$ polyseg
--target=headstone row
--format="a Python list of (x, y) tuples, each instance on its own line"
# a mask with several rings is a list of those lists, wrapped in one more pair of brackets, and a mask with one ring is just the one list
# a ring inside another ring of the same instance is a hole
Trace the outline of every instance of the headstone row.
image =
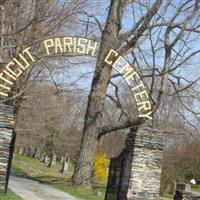
[(20, 147), (18, 153), (20, 155), (24, 155), (40, 159), (41, 155), (41, 151), (40, 148), (28, 147)]
[[(33, 157), (39, 159), (40, 159), (40, 161), (45, 163), (49, 167), (55, 167), (56, 165), (57, 155), (54, 153), (50, 156), (44, 154), (43, 156), (41, 149), (40, 148), (26, 147), (20, 147), (17, 154), (22, 155)], [(61, 164), (61, 168), (60, 172), (63, 173), (68, 170), (70, 163), (70, 158), (65, 157), (61, 157), (60, 161), (62, 165)]]

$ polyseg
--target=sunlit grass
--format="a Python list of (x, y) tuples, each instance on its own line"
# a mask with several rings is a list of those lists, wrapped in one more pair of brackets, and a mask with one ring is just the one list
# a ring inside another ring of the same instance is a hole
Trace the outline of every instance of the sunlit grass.
[(0, 196), (0, 200), (23, 200), (13, 192), (12, 191), (8, 189), (7, 194), (2, 194), (1, 192)]
[[(104, 199), (105, 191), (105, 184), (100, 184), (94, 185), (92, 189), (84, 189), (80, 187), (74, 187), (72, 184), (72, 180), (71, 178), (73, 174), (74, 166), (70, 164), (69, 170), (63, 174), (60, 173), (61, 166), (61, 162), (57, 162), (55, 167), (50, 168), (39, 160), (29, 157), (18, 155), (16, 155), (13, 161), (12, 168), (12, 173), (23, 176), (31, 178), (40, 182), (46, 183), (55, 187), (72, 195), (81, 199), (90, 200), (102, 200)], [(97, 196), (97, 190), (99, 194), (101, 195)]]
[[(92, 189), (87, 189), (79, 187), (75, 187), (72, 185), (72, 181), (71, 177), (73, 173), (74, 167), (73, 165), (70, 166), (68, 171), (64, 174), (61, 174), (60, 171), (61, 167), (61, 163), (57, 162), (55, 167), (51, 168), (50, 168), (46, 165), (40, 161), (36, 159), (24, 156), (18, 155), (16, 155), (13, 161), (12, 170), (13, 173), (34, 179), (40, 182), (43, 182), (70, 194), (83, 200), (103, 200), (105, 195), (106, 184), (98, 184), (94, 185)], [(160, 200), (170, 200), (173, 198), (170, 196), (164, 196), (166, 197), (161, 197)], [(99, 194), (99, 196), (97, 196), (97, 191)]]
[(173, 199), (171, 195), (164, 195), (164, 197), (160, 197), (159, 200), (172, 200)]

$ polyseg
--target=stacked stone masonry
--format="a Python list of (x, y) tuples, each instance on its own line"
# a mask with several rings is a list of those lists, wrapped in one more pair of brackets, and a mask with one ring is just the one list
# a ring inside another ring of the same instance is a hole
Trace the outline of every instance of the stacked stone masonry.
[(10, 155), (10, 147), (13, 136), (14, 119), (13, 110), (12, 106), (4, 105), (1, 104), (0, 107), (0, 190), (3, 191), (5, 190), (6, 184), (8, 177), (8, 171)]
[(106, 194), (106, 200), (157, 200), (159, 197), (160, 184), (161, 172), (163, 156), (163, 133), (149, 126), (143, 126), (137, 130), (131, 129), (127, 136), (125, 147), (122, 152), (118, 157), (111, 159), (108, 183)]
[(130, 177), (129, 182), (128, 194), (127, 199), (142, 200), (155, 200), (159, 198), (160, 182), (162, 165), (163, 153), (162, 133), (155, 129), (148, 127), (142, 127), (137, 131), (134, 143), (133, 157)]

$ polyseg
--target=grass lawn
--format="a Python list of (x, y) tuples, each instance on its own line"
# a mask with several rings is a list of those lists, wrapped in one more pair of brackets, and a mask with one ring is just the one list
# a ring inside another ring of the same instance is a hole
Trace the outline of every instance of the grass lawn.
[(167, 195), (167, 193), (164, 197), (160, 197), (160, 200), (172, 200), (173, 199), (171, 195)]
[[(74, 167), (75, 166), (70, 166), (68, 171), (64, 174), (62, 174), (58, 171), (61, 169), (61, 163), (57, 162), (55, 167), (51, 168), (48, 167), (43, 163), (36, 159), (24, 156), (18, 155), (17, 154), (14, 158), (12, 166), (12, 173), (19, 175), (25, 176), (38, 181), (41, 182), (46, 183), (50, 185), (68, 193), (83, 200), (104, 200), (105, 190), (106, 184), (104, 183), (94, 185), (92, 189), (84, 189), (80, 187), (76, 187), (72, 186), (72, 182), (71, 177), (73, 173)], [(173, 198), (167, 197), (160, 198), (160, 200), (169, 200)], [(97, 192), (101, 194), (97, 196)]]
[[(63, 174), (61, 174), (59, 170), (61, 169), (61, 163), (57, 162), (55, 167), (51, 168), (50, 168), (40, 161), (36, 159), (24, 156), (18, 155), (16, 155), (13, 160), (12, 167), (12, 173), (33, 179), (43, 183), (46, 183), (70, 194), (81, 199), (88, 200), (102, 200), (104, 199), (105, 191), (105, 184), (100, 184), (94, 185), (92, 189), (84, 189), (80, 187), (76, 187), (72, 186), (72, 182), (71, 177), (73, 173), (74, 167), (75, 166), (70, 166), (68, 171)], [(101, 193), (101, 195), (97, 196), (97, 191)]]
[(6, 195), (4, 194), (0, 194), (0, 200), (23, 200), (15, 194), (15, 193), (10, 190), (9, 189)]
[(200, 185), (191, 185), (191, 190), (194, 192), (200, 193)]

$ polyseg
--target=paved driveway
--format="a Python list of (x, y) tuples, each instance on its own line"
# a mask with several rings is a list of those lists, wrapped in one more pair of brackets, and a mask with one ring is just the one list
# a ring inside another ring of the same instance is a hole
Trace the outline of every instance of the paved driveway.
[(45, 184), (42, 184), (36, 181), (31, 180), (24, 178), (19, 177), (15, 177), (11, 176), (10, 179), (9, 184), (9, 188), (13, 191), (19, 196), (25, 200), (80, 200), (75, 197), (52, 187)]

